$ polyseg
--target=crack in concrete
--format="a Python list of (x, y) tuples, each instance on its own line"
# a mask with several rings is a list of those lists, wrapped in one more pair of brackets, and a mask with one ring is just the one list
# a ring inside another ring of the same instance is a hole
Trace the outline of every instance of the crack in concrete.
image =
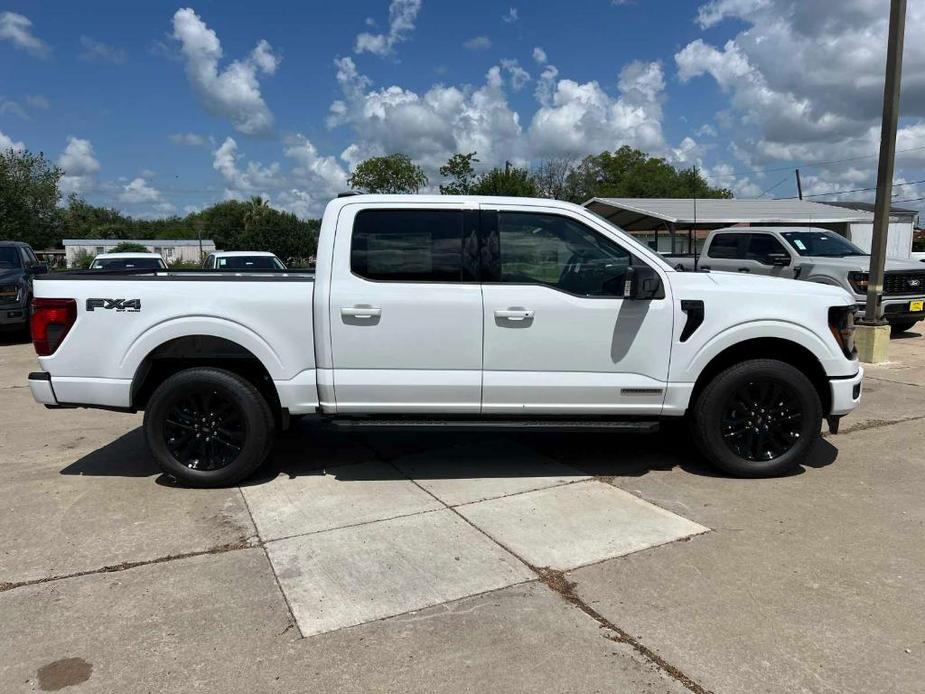
[[(925, 415), (920, 415), (898, 420), (890, 420), (874, 419), (851, 426), (839, 432), (837, 436), (849, 434), (867, 430), (880, 428), (917, 421), (925, 419)], [(828, 432), (822, 434), (822, 438), (829, 438), (834, 436)]]
[(0, 593), (23, 587), (42, 584), (72, 578), (100, 574), (119, 572), (145, 566), (158, 564), (200, 556), (220, 554), (228, 552), (257, 547), (258, 545), (246, 542), (224, 544), (204, 550), (169, 555), (149, 560), (144, 560), (129, 562), (124, 562), (95, 569), (81, 571), (62, 575), (50, 576), (42, 578), (16, 582), (6, 582), (0, 583)]

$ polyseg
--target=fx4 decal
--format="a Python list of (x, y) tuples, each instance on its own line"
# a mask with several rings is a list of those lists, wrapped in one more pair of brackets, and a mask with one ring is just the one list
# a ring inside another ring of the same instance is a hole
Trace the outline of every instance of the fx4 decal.
[(141, 309), (141, 299), (120, 299), (98, 298), (88, 298), (86, 301), (86, 310), (90, 312), (100, 308), (108, 310), (114, 310), (117, 312), (139, 312)]

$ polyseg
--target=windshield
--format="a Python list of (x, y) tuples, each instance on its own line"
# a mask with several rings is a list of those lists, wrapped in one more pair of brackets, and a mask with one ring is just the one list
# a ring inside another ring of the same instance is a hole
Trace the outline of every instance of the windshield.
[(164, 269), (165, 265), (162, 259), (158, 258), (110, 258), (108, 259), (97, 259), (92, 262), (91, 269), (103, 269), (107, 270), (126, 269)]
[(867, 256), (868, 254), (841, 236), (833, 232), (822, 232), (801, 231), (797, 232), (782, 232), (781, 234), (801, 256), (825, 257)]
[(0, 269), (22, 268), (22, 266), (18, 248), (13, 246), (0, 247)]
[(263, 270), (285, 270), (285, 266), (279, 259), (274, 256), (230, 256), (217, 258), (216, 267), (219, 269)]

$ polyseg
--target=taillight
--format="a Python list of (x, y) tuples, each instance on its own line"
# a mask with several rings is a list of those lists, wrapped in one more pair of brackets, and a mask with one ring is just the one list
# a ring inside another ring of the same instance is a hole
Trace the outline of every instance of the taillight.
[(854, 359), (856, 356), (855, 333), (854, 316), (857, 310), (855, 306), (843, 306), (839, 307), (830, 307), (828, 314), (829, 326), (834, 338), (841, 348), (845, 356), (849, 359)]
[(77, 314), (77, 305), (74, 299), (34, 298), (32, 304), (33, 314), (31, 320), (31, 335), (35, 351), (40, 356), (48, 356), (54, 353), (65, 337), (76, 320)]

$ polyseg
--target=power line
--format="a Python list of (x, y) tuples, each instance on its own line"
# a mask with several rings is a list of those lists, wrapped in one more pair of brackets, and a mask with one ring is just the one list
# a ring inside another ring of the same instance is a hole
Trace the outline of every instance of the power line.
[[(867, 192), (876, 190), (876, 187), (865, 187), (867, 188), (862, 188), (847, 190), (841, 190), (805, 195), (802, 197), (809, 198), (831, 195), (847, 194), (861, 192)], [(902, 183), (892, 183), (893, 187), (901, 187), (921, 184), (925, 183), (925, 179), (921, 180)], [(787, 198), (776, 198), (779, 199), (796, 199), (795, 195)]]
[[(870, 155), (863, 155), (841, 159), (824, 161), (812, 163), (803, 163), (791, 164), (786, 166), (762, 168), (744, 169), (726, 174), (711, 175), (710, 178), (715, 179), (728, 178), (750, 173), (767, 173), (779, 171), (791, 171), (794, 167), (803, 168), (817, 168), (823, 166), (867, 159), (873, 158), (877, 158), (880, 154), (872, 154)], [(925, 150), (925, 146), (919, 146), (901, 150), (897, 150), (896, 154), (906, 153), (914, 151)]]
[(764, 197), (768, 193), (772, 191), (778, 187), (783, 183), (788, 180), (791, 176), (787, 175), (772, 186), (761, 193), (758, 197)]

